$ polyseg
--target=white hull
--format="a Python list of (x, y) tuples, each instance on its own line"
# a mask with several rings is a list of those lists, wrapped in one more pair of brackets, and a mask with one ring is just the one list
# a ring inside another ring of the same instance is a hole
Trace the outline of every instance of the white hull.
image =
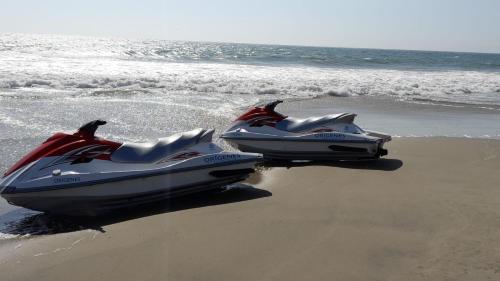
[(225, 139), (232, 145), (241, 151), (248, 152), (262, 153), (265, 158), (274, 159), (309, 160), (349, 159), (376, 158), (380, 156), (382, 146), (377, 143), (359, 143), (337, 142), (332, 141), (326, 142), (295, 141), (273, 140), (252, 140), (230, 139)]
[[(205, 169), (161, 175), (149, 176), (139, 178), (114, 181), (98, 184), (86, 185), (82, 181), (79, 186), (71, 186), (35, 191), (2, 194), (4, 198), (13, 204), (35, 210), (47, 212), (75, 215), (79, 214), (86, 215), (97, 214), (115, 209), (151, 202), (173, 197), (216, 188), (242, 180), (248, 176), (248, 171), (253, 168), (255, 161), (229, 166), (219, 166)], [(209, 173), (222, 170), (227, 171), (236, 171), (233, 175), (221, 177), (213, 176)]]

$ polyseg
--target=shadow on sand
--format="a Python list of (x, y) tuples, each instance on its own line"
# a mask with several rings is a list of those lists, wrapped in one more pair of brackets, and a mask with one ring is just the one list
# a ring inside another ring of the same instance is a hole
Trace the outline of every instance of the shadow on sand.
[(281, 167), (290, 168), (295, 167), (318, 166), (323, 166), (343, 168), (352, 169), (375, 170), (386, 171), (393, 171), (398, 169), (403, 166), (403, 161), (396, 159), (390, 159), (382, 158), (384, 159), (370, 160), (344, 161), (302, 161), (298, 162), (296, 161), (271, 161), (265, 162), (261, 165), (265, 168)]
[(233, 203), (245, 201), (272, 196), (271, 192), (243, 184), (236, 184), (225, 190), (199, 193), (163, 201), (131, 208), (127, 208), (105, 215), (97, 217), (64, 217), (31, 211), (26, 209), (19, 209), (12, 211), (0, 216), (0, 232), (13, 235), (41, 235), (71, 232), (80, 230), (89, 229), (105, 232), (103, 228), (104, 226), (125, 221), (153, 215), (209, 206)]

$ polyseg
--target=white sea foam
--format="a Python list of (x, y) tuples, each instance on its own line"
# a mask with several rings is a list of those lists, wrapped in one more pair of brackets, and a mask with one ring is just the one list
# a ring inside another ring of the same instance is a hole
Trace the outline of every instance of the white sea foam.
[(299, 66), (278, 67), (203, 63), (179, 63), (107, 60), (87, 60), (77, 59), (73, 62), (61, 62), (59, 57), (46, 60), (32, 62), (21, 69), (17, 63), (0, 65), (0, 73), (8, 73), (0, 77), (0, 88), (16, 91), (23, 90), (45, 89), (47, 93), (46, 98), (51, 98), (51, 90), (60, 90), (71, 91), (71, 97), (83, 96), (91, 94), (95, 96), (117, 96), (133, 93), (145, 93), (158, 96), (194, 97), (211, 96), (217, 102), (230, 100), (237, 96), (245, 95), (247, 99), (292, 98), (308, 98), (322, 95), (339, 96), (392, 96), (396, 98), (410, 100), (418, 97), (438, 101), (487, 104), (500, 104), (500, 75), (496, 73), (469, 71), (453, 71), (437, 72), (361, 69), (330, 69)]
[[(3, 34), (0, 38), (0, 127), (9, 129), (10, 135), (0, 136), (0, 140), (20, 137), (45, 135), (56, 130), (72, 130), (81, 123), (82, 115), (86, 118), (105, 117), (120, 125), (114, 136), (136, 140), (137, 126), (150, 126), (151, 136), (160, 135), (164, 130), (151, 128), (168, 125), (169, 131), (181, 130), (193, 126), (204, 126), (208, 120), (215, 122), (221, 118), (226, 122), (244, 107), (264, 100), (313, 98), (324, 96), (344, 97), (355, 96), (379, 96), (419, 103), (439, 103), (453, 107), (458, 107), (476, 104), (485, 109), (497, 109), (500, 104), (500, 77), (499, 72), (463, 70), (414, 70), (347, 67), (321, 67), (304, 64), (264, 64), (222, 63), (205, 60), (194, 60), (182, 61), (182, 55), (187, 53), (192, 57), (201, 57), (205, 51), (217, 54), (221, 44), (173, 43), (165, 44), (161, 42), (44, 35)], [(142, 124), (141, 119), (146, 115), (156, 116), (154, 123)], [(371, 55), (361, 57), (363, 61), (380, 59)], [(187, 120), (185, 116), (204, 116)], [(112, 113), (117, 108), (126, 113)], [(210, 126), (225, 126), (222, 122)]]
[(17, 234), (1, 233), (0, 231), (0, 240), (8, 240), (18, 238), (21, 236)]
[[(193, 100), (210, 97), (215, 104), (234, 105), (234, 99), (247, 103), (270, 98), (307, 98), (321, 96), (387, 96), (406, 100), (421, 99), (467, 103), (500, 105), (500, 76), (499, 72), (452, 70), (438, 71), (347, 68), (329, 68), (300, 65), (262, 65), (201, 62), (179, 62), (179, 58), (171, 60), (162, 55), (160, 59), (155, 59), (155, 54), (162, 52), (162, 47), (173, 53), (189, 52), (191, 56), (197, 57), (192, 49), (203, 52), (210, 48), (216, 49), (221, 46), (202, 45), (192, 48), (195, 43), (162, 45), (155, 41), (144, 42), (124, 40), (80, 37), (20, 35), (0, 35), (0, 93), (0, 98), (6, 97), (5, 91), (17, 92), (22, 99), (27, 92), (39, 91), (37, 98), (54, 98), (54, 91), (65, 92), (70, 99), (89, 96), (107, 98), (143, 94), (136, 97), (146, 99), (152, 97), (183, 104)], [(364, 60), (373, 59), (365, 56)]]

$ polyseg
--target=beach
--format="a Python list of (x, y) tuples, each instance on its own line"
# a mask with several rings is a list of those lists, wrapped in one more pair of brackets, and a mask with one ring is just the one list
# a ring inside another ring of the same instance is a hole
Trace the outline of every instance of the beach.
[(378, 161), (267, 163), (244, 182), (232, 185), (222, 192), (197, 194), (131, 209), (125, 209), (108, 216), (86, 218), (56, 217), (12, 205), (0, 197), (0, 280), (215, 280), (500, 280), (500, 173), (500, 54), (297, 46), (114, 38), (45, 34), (0, 33), (0, 173), (4, 173), (16, 162), (56, 132), (74, 132), (83, 124), (96, 119), (108, 121), (95, 134), (99, 137), (118, 142), (148, 142), (197, 128), (214, 129), (213, 142), (226, 150), (235, 150), (219, 137), (248, 107), (277, 100), (285, 100), (275, 109), (286, 116), (304, 118), (347, 112), (356, 114), (355, 124), (364, 129), (392, 135), (392, 141), (386, 144), (389, 154)]
[(0, 244), (0, 264), (1, 280), (282, 280), (498, 280), (500, 276), (500, 220), (499, 190), (500, 140), (434, 137), (430, 138), (397, 138), (388, 144), (389, 156), (377, 161), (361, 162), (276, 164), (262, 168), (246, 182), (222, 193), (167, 202), (160, 206), (115, 218), (95, 219), (85, 223), (74, 222), (73, 229), (53, 229), (51, 233), (40, 235), (29, 231), (29, 225), (49, 221), (42, 217), (18, 222), (20, 227), (11, 226), (11, 232), (21, 236), (13, 242)]

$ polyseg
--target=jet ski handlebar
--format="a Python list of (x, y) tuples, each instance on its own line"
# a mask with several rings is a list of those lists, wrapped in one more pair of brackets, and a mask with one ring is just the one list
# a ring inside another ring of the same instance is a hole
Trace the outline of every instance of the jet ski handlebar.
[(86, 137), (94, 137), (96, 131), (99, 126), (104, 125), (107, 123), (106, 121), (98, 119), (87, 123), (81, 126), (78, 130), (76, 134), (82, 135)]
[(283, 100), (278, 100), (271, 102), (265, 105), (264, 108), (269, 111), (274, 112), (275, 108), (278, 104), (283, 103)]

